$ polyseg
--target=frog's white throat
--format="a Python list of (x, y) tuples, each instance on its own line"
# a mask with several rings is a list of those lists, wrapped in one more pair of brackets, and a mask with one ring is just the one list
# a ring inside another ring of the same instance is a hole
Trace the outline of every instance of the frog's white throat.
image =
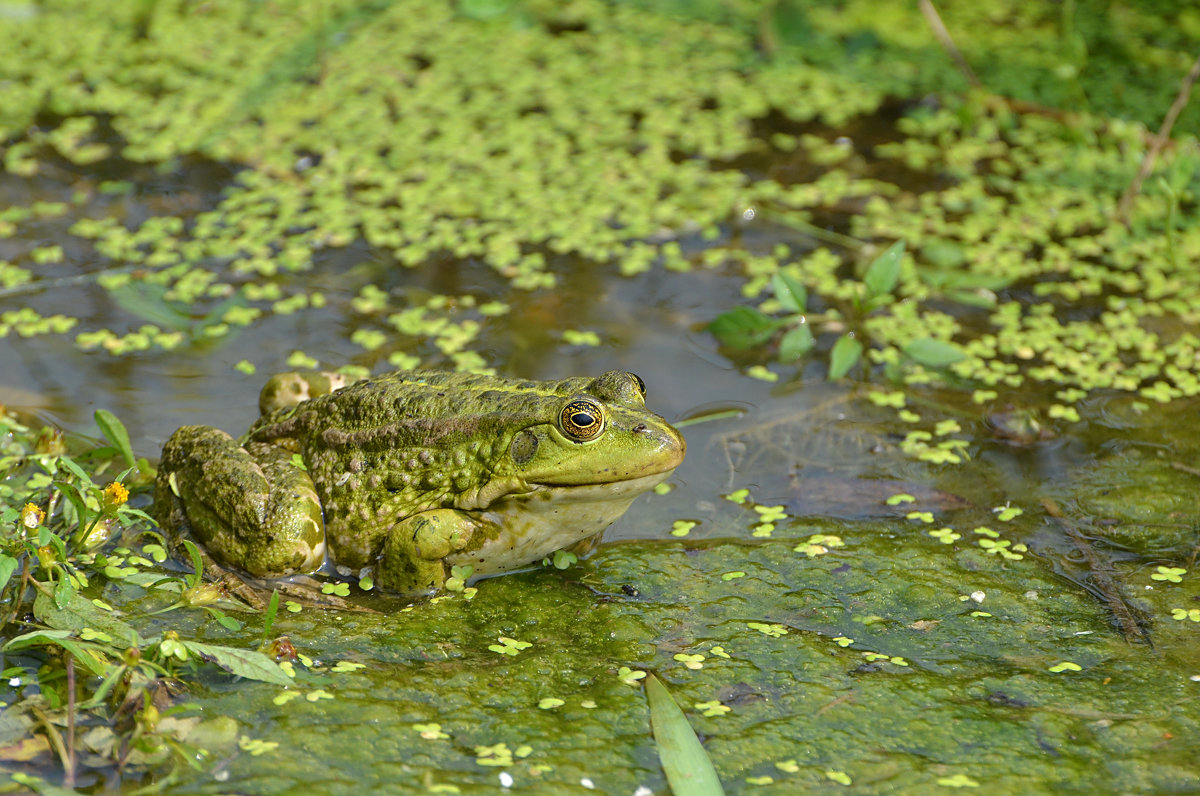
[(475, 576), (496, 575), (526, 567), (555, 552), (589, 538), (603, 531), (626, 511), (636, 497), (658, 485), (671, 474), (672, 470), (607, 484), (571, 486), (536, 486), (532, 491), (512, 495), (494, 503), (479, 515), (483, 520), (495, 523), (504, 529), (499, 535), (473, 550), (448, 557), (446, 561), (452, 565), (470, 564)]

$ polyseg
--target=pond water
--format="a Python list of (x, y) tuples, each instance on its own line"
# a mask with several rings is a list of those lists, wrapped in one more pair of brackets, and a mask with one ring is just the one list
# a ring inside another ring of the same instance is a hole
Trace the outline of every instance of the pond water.
[[(672, 420), (699, 419), (685, 429), (690, 449), (667, 494), (645, 496), (610, 530), (596, 554), (562, 571), (549, 567), (480, 583), (472, 600), (460, 594), (418, 604), (355, 591), (350, 600), (378, 614), (315, 608), (280, 613), (271, 632), (288, 637), (301, 657), (292, 689), (205, 674), (180, 696), (210, 754), (197, 770), (176, 768), (171, 793), (338, 793), (350, 789), (479, 793), (510, 785), (515, 792), (665, 792), (637, 673), (653, 671), (668, 685), (700, 734), (729, 792), (785, 793), (850, 784), (861, 793), (917, 792), (975, 784), (993, 793), (1160, 792), (1194, 788), (1200, 665), (1191, 622), (1170, 617), (1195, 605), (1194, 587), (1154, 579), (1156, 564), (1188, 558), (1196, 543), (1195, 482), (1195, 438), (1179, 435), (1196, 409), (1184, 401), (1147, 414), (1122, 395), (1099, 395), (1085, 403), (1088, 433), (1014, 439), (995, 432), (1009, 417), (987, 417), (954, 390), (924, 392), (929, 408), (958, 421), (970, 460), (955, 467), (918, 461), (900, 449), (905, 431), (893, 411), (868, 397), (887, 385), (824, 382), (822, 365), (802, 366), (791, 382), (771, 384), (748, 378), (718, 353), (702, 326), (738, 300), (738, 280), (719, 271), (624, 278), (584, 264), (564, 262), (554, 293), (515, 292), (486, 268), (465, 264), (384, 272), (365, 251), (344, 251), (317, 269), (310, 281), (330, 297), (327, 309), (295, 320), (283, 316), (218, 343), (120, 359), (79, 354), (52, 337), (6, 341), (0, 351), (8, 389), (69, 429), (86, 431), (92, 409), (111, 408), (131, 427), (137, 452), (151, 457), (175, 425), (211, 423), (237, 433), (254, 420), (258, 384), (294, 348), (333, 366), (341, 362), (380, 367), (347, 340), (355, 325), (348, 302), (368, 282), (393, 291), (450, 293), (511, 302), (513, 311), (486, 330), (475, 347), (505, 372), (538, 379), (627, 368), (644, 376), (650, 406)], [(246, 612), (244, 630), (232, 633), (197, 610), (149, 616), (163, 598), (114, 582), (102, 594), (146, 634), (170, 628), (201, 641), (256, 647), (262, 620)], [(97, 290), (83, 286), (59, 294), (93, 307), (101, 325), (117, 317)], [(600, 346), (568, 346), (546, 330), (593, 329)], [(246, 358), (261, 372), (245, 376), (231, 367)], [(914, 502), (891, 504), (887, 498), (903, 492)]]

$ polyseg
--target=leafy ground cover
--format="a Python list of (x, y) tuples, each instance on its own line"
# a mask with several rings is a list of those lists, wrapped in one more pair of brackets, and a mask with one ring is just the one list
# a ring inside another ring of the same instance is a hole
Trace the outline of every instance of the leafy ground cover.
[(689, 428), (689, 469), (587, 562), (562, 562), (413, 606), (328, 581), (346, 608), (316, 608), (285, 597), (265, 612), (248, 610), (203, 583), (194, 560), (173, 561), (143, 515), (154, 433), (96, 414), (101, 447), (6, 413), (0, 496), (4, 690), (0, 758), (20, 787), (268, 793), (362, 785), (466, 792), (507, 782), (530, 791), (665, 789), (648, 731), (642, 675), (655, 671), (698, 729), (728, 790), (747, 793), (842, 787), (868, 792), (968, 788), (1027, 794), (1071, 787), (1153, 792), (1187, 787), (1197, 747), (1195, 434), (1190, 431), (1200, 379), (1196, 107), (1188, 104), (1127, 214), (1119, 206), (1191, 64), (1200, 17), (1190, 3), (944, 4), (941, 17), (981, 85), (974, 87), (910, 2), (474, 3), (11, 3), (0, 6), (0, 37), (22, 55), (0, 63), (0, 331), (7, 389), (58, 385), (59, 404), (168, 404), (145, 386), (178, 362), (219, 361), (218, 373), (190, 391), (257, 393), (257, 368), (428, 366), (516, 372), (599, 366), (637, 349), (661, 371), (648, 381), (675, 414), (716, 402), (736, 409)]

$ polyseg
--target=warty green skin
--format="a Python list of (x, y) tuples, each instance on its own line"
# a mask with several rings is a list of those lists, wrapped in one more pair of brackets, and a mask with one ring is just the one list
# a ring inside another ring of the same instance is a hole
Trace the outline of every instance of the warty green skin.
[[(412, 594), (441, 588), (454, 565), (471, 565), (475, 576), (497, 574), (524, 567), (560, 549), (597, 536), (640, 494), (666, 479), (682, 460), (687, 446), (678, 431), (645, 407), (642, 380), (623, 372), (542, 382), (433, 371), (399, 371), (320, 394), (338, 385), (323, 374), (280, 374), (269, 381), (260, 400), (264, 414), (239, 442), (217, 428), (182, 426), (165, 444), (156, 484), (155, 516), (171, 533), (190, 531), (220, 563), (267, 577), (314, 571), (329, 557), (350, 570), (372, 569), (383, 588)], [(569, 420), (600, 420), (602, 430), (584, 440)]]

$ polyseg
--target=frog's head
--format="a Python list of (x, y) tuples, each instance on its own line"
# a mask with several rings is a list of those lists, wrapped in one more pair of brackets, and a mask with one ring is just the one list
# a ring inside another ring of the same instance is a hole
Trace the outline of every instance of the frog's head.
[(554, 489), (589, 486), (608, 486), (613, 497), (643, 492), (665, 479), (683, 460), (687, 444), (680, 433), (660, 416), (645, 408), (645, 383), (633, 373), (611, 371), (590, 381), (581, 391), (566, 395), (546, 406), (550, 416), (540, 423), (522, 428), (515, 433), (508, 448), (508, 458), (512, 469), (526, 484)]

